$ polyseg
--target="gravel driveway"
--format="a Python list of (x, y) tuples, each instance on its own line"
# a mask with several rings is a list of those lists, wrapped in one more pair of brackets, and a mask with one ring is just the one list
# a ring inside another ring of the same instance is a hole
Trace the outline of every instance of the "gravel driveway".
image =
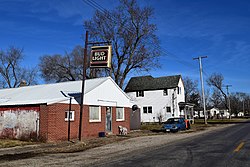
[(221, 125), (218, 127), (211, 127), (203, 131), (188, 133), (183, 132), (177, 133), (171, 133), (162, 135), (148, 136), (138, 137), (106, 145), (87, 150), (82, 152), (70, 153), (49, 154), (36, 156), (31, 158), (7, 161), (0, 163), (0, 166), (12, 166), (10, 167), (16, 166), (20, 167), (21, 166), (30, 166), (35, 167), (48, 166), (52, 167), (57, 166), (91, 166), (95, 165), (102, 164), (111, 159), (115, 159), (116, 157), (125, 156), (128, 154), (132, 154), (136, 152), (141, 152), (144, 150), (148, 150), (158, 148), (162, 145), (170, 144), (172, 142), (182, 139), (189, 139), (192, 137), (206, 133), (208, 133), (213, 130), (218, 130), (231, 125)]

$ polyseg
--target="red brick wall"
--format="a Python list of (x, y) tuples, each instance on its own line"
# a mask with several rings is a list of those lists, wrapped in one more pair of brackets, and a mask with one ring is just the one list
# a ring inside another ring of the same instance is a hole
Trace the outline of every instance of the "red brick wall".
[[(10, 110), (10, 109), (14, 111), (20, 109), (31, 109), (35, 110), (39, 112), (39, 139), (42, 141), (60, 141), (68, 139), (68, 121), (65, 121), (65, 111), (69, 111), (69, 104), (64, 104), (58, 103), (56, 104), (48, 105), (32, 106), (10, 107), (0, 107), (0, 111)], [(101, 122), (89, 122), (89, 106), (84, 106), (83, 116), (82, 123), (82, 137), (98, 137), (99, 132), (105, 132), (106, 124), (106, 107), (101, 107)], [(128, 132), (130, 129), (130, 109), (125, 107), (125, 120), (116, 122), (116, 108), (112, 106), (112, 134), (118, 134), (118, 126), (120, 125), (128, 128)], [(78, 138), (79, 123), (80, 109), (80, 105), (72, 104), (71, 109), (74, 113), (74, 121), (70, 121), (70, 139), (73, 140)]]
[(112, 125), (113, 133), (115, 134), (119, 134), (118, 126), (122, 126), (127, 128), (129, 133), (130, 129), (130, 110), (132, 109), (128, 108), (124, 108), (125, 120), (123, 121), (116, 121), (116, 112), (115, 107), (111, 108), (113, 109), (112, 111), (113, 115), (111, 116), (113, 116), (113, 120), (114, 120)]
[(47, 136), (48, 128), (48, 115), (47, 106), (45, 105), (40, 105), (39, 123), (39, 139), (42, 141), (47, 141), (48, 135)]
[[(69, 110), (69, 105), (67, 104), (62, 104), (56, 103), (58, 104), (54, 104), (46, 106), (42, 112), (45, 114), (41, 114), (40, 121), (40, 134), (42, 139), (44, 138), (48, 141), (68, 140), (68, 121), (65, 121), (65, 112)], [(75, 111), (74, 114), (74, 121), (70, 121), (70, 139), (77, 139), (78, 135), (79, 119), (79, 105), (76, 105), (72, 104), (71, 107), (71, 111)]]
[(85, 106), (84, 108), (83, 119), (83, 129), (82, 127), (83, 133), (82, 132), (83, 136), (84, 137), (91, 137), (89, 136), (97, 137), (99, 132), (105, 132), (105, 120), (106, 116), (105, 111), (106, 107), (101, 107), (101, 122), (89, 122), (89, 106)]
[[(84, 110), (83, 119), (83, 136), (86, 137), (91, 137), (89, 136), (97, 137), (99, 134), (99, 132), (105, 132), (106, 126), (106, 107), (101, 107), (101, 122), (89, 122), (89, 107), (86, 106), (86, 109)], [(116, 121), (116, 108), (114, 107), (112, 107), (112, 133), (115, 134), (119, 134), (118, 127), (120, 125), (127, 128), (129, 133), (130, 129), (130, 110), (129, 108), (125, 108), (125, 112), (124, 110), (125, 116), (125, 120), (123, 121)]]

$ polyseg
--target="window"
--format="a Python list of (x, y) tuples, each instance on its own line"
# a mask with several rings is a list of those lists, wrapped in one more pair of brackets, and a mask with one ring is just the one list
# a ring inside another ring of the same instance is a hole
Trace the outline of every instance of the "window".
[(150, 107), (152, 106), (148, 107), (148, 113), (152, 113), (152, 107)]
[(101, 122), (101, 113), (100, 106), (89, 106), (89, 121), (92, 122)]
[(65, 111), (65, 121), (68, 121), (68, 115), (70, 120), (70, 121), (74, 121), (74, 111)]
[(164, 89), (163, 92), (163, 96), (167, 96), (168, 94), (168, 89)]
[(181, 87), (178, 87), (177, 89), (177, 93), (180, 94), (181, 94)]
[(119, 121), (124, 121), (125, 120), (124, 115), (124, 108), (120, 107), (116, 107), (116, 120)]
[(146, 106), (148, 107), (143, 107), (143, 113), (147, 114), (151, 114), (152, 112), (152, 106)]
[(144, 97), (144, 91), (137, 91), (136, 93), (136, 97)]
[(166, 107), (166, 112), (171, 113), (171, 107)]

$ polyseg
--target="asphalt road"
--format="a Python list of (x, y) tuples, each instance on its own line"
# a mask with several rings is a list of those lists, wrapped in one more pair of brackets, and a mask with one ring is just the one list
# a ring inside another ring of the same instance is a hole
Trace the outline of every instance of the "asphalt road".
[(246, 123), (241, 123), (234, 126), (229, 127), (219, 131), (210, 132), (205, 134), (175, 142), (152, 150), (144, 150), (143, 152), (139, 152), (131, 153), (130, 155), (121, 157), (117, 157), (107, 162), (96, 164), (96, 166), (111, 167), (109, 166), (124, 167), (131, 167), (136, 166), (155, 167), (159, 166), (170, 167), (194, 167), (198, 166), (207, 167), (250, 167), (250, 122)]

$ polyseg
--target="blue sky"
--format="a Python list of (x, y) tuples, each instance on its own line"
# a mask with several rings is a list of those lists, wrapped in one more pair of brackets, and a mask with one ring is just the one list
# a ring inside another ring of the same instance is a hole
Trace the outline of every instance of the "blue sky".
[[(231, 84), (230, 92), (243, 92), (250, 93), (250, 14), (250, 2), (247, 0), (242, 0), (238, 1), (234, 0), (139, 0), (140, 5), (151, 5), (155, 10), (154, 17), (151, 21), (157, 24), (157, 32), (163, 49), (161, 60), (162, 69), (145, 73), (145, 75), (151, 75), (155, 77), (179, 74), (190, 77), (199, 81), (199, 70), (198, 61), (193, 60), (194, 57), (203, 56), (209, 56), (203, 60), (204, 76), (205, 81), (210, 74), (215, 72), (220, 73), (225, 77), (225, 84)], [(35, 67), (39, 62), (39, 57), (46, 54), (62, 54), (73, 49), (77, 45), (85, 45), (82, 37), (85, 32), (83, 25), (83, 20), (90, 19), (95, 9), (88, 5), (82, 0), (0, 0), (0, 49), (5, 49), (12, 45), (19, 47), (24, 48), (25, 59), (23, 64), (28, 67)], [(96, 2), (106, 9), (114, 8), (117, 4), (117, 0), (96, 0)]]

